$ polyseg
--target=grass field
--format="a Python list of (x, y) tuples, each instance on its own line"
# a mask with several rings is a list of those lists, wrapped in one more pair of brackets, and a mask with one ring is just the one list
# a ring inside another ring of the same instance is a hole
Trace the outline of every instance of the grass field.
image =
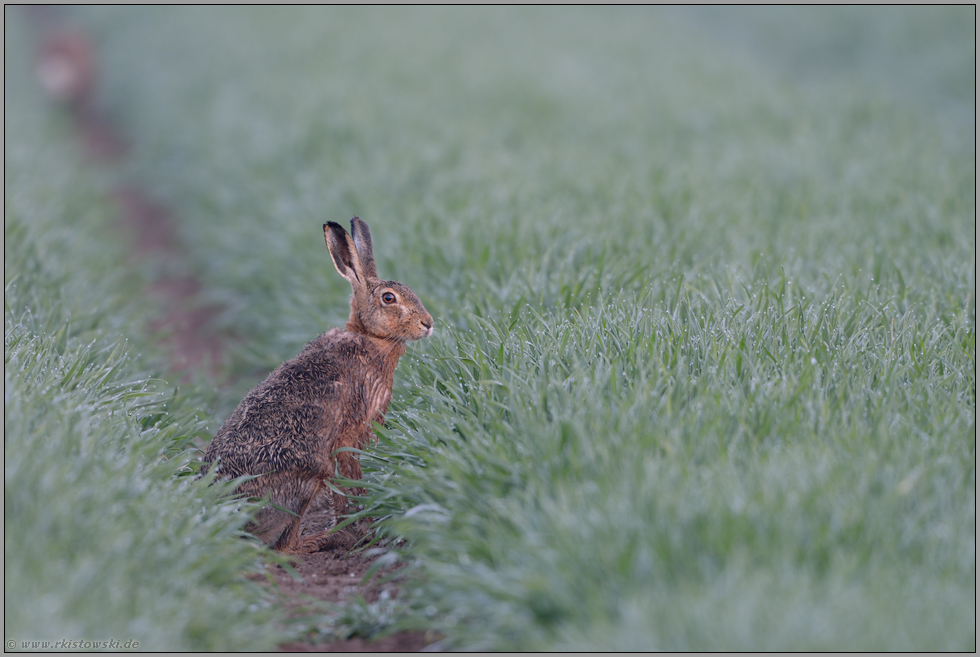
[[(388, 428), (363, 457), (368, 509), (387, 534), (405, 537), (415, 585), (391, 608), (366, 610), (365, 627), (437, 628), (450, 648), (557, 650), (975, 650), (976, 451), (975, 8), (659, 10), (645, 9), (84, 9), (71, 15), (98, 40), (105, 109), (137, 143), (123, 172), (79, 172), (57, 114), (42, 108), (27, 79), (28, 47), (8, 9), (5, 87), (5, 619), (18, 631), (133, 632), (155, 646), (273, 646), (282, 626), (240, 576), (256, 559), (247, 542), (232, 540), (244, 516), (200, 486), (179, 481), (188, 437), (214, 431), (250, 386), (347, 313), (348, 287), (329, 263), (319, 225), (359, 215), (371, 225), (380, 274), (410, 284), (436, 319), (436, 335), (411, 347), (399, 367)], [(144, 380), (162, 365), (138, 327), (145, 305), (129, 271), (146, 278), (150, 264), (127, 262), (96, 196), (115, 177), (138, 181), (177, 212), (189, 262), (222, 312), (216, 323), (237, 337), (230, 386), (220, 389)], [(12, 612), (12, 601), (34, 596), (35, 606)]]
[(68, 642), (80, 649), (110, 641), (117, 647), (135, 640), (142, 649), (195, 650), (270, 649), (284, 636), (269, 595), (244, 577), (263, 563), (254, 544), (237, 539), (245, 515), (242, 509), (215, 500), (223, 488), (192, 485), (186, 476), (197, 453), (187, 451), (193, 438), (207, 437), (206, 394), (180, 392), (174, 385), (152, 375), (162, 369), (163, 357), (144, 333), (152, 307), (143, 296), (141, 281), (127, 272), (124, 244), (109, 236), (119, 233), (102, 193), (106, 180), (84, 164), (66, 137), (64, 121), (45, 107), (25, 68), (29, 48), (19, 15), (7, 14), (5, 95), (4, 384), (5, 649), (18, 650), (33, 641)]

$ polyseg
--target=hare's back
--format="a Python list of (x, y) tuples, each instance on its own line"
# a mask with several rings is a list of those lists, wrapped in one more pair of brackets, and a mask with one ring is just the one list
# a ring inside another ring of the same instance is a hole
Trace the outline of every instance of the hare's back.
[(308, 470), (318, 471), (329, 467), (329, 455), (349, 413), (345, 411), (351, 386), (344, 384), (351, 366), (345, 363), (351, 356), (329, 348), (320, 342), (331, 334), (325, 334), (310, 344), (295, 358), (281, 365), (247, 395), (221, 427), (207, 450), (204, 461), (211, 463), (220, 459), (223, 474), (233, 477), (249, 474), (260, 474), (271, 471)]

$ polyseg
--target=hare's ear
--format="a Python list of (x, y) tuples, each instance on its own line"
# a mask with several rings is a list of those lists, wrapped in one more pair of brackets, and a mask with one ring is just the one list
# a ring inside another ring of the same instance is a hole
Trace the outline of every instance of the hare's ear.
[(342, 226), (334, 222), (327, 222), (323, 227), (326, 244), (337, 271), (344, 277), (350, 281), (353, 286), (363, 285), (364, 281), (361, 265), (354, 242)]
[(360, 262), (363, 274), (369, 278), (376, 278), (377, 276), (372, 244), (370, 232), (367, 224), (356, 216), (351, 219), (351, 233)]

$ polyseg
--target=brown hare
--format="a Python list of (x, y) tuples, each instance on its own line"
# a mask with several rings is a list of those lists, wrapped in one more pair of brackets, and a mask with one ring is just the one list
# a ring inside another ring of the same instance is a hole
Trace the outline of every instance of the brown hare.
[[(202, 474), (215, 465), (218, 477), (256, 476), (240, 485), (237, 492), (250, 497), (267, 497), (269, 505), (261, 509), (247, 529), (275, 549), (289, 553), (307, 553), (321, 550), (330, 544), (329, 528), (308, 536), (301, 536), (301, 521), (312, 502), (321, 507), (331, 492), (324, 480), (333, 478), (337, 472), (350, 479), (360, 479), (361, 469), (356, 454), (350, 451), (334, 452), (343, 447), (361, 449), (373, 436), (371, 422), (382, 423), (392, 395), (393, 374), (399, 359), (406, 351), (406, 342), (431, 336), (434, 321), (417, 296), (404, 284), (377, 278), (368, 224), (354, 216), (350, 234), (340, 225), (331, 221), (323, 226), (326, 243), (337, 271), (352, 284), (351, 313), (345, 329), (334, 328), (307, 344), (299, 355), (281, 365), (247, 395), (221, 427), (205, 453)], [(340, 506), (346, 501), (340, 496), (332, 502)]]

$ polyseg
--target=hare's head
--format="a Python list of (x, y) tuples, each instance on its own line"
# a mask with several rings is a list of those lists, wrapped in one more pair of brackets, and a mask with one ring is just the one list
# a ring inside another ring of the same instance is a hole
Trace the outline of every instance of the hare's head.
[(326, 243), (337, 271), (352, 284), (351, 313), (346, 329), (381, 338), (394, 339), (402, 341), (417, 340), (431, 335), (433, 328), (433, 317), (426, 311), (417, 295), (400, 282), (382, 280), (377, 277), (370, 232), (366, 223), (355, 216), (351, 221), (351, 231), (350, 235), (340, 224), (328, 222), (323, 226)]

